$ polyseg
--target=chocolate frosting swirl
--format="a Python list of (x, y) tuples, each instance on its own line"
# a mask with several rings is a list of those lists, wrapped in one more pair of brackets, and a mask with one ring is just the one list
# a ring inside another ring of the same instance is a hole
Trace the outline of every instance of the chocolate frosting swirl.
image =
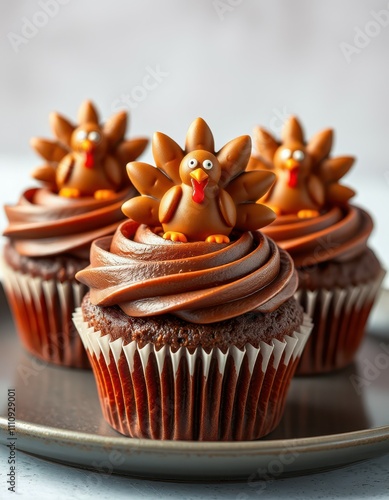
[(279, 246), (290, 253), (297, 267), (304, 267), (332, 260), (340, 262), (348, 261), (361, 254), (367, 248), (367, 241), (373, 228), (373, 222), (368, 213), (357, 207), (350, 205), (343, 208), (335, 207), (317, 217), (304, 219), (291, 215), (280, 216), (269, 226), (263, 229), (264, 233), (276, 241)]
[(120, 221), (125, 218), (120, 208), (124, 201), (133, 196), (136, 191), (132, 188), (123, 190), (119, 192), (112, 198), (104, 200), (97, 200), (92, 197), (73, 199), (62, 197), (45, 188), (33, 188), (25, 191), (16, 205), (6, 205), (5, 210), (9, 224), (3, 235), (10, 238), (18, 252), (22, 255), (32, 257), (52, 256), (65, 253), (88, 259), (90, 246), (94, 239), (114, 233)]
[(202, 242), (180, 243), (165, 240), (156, 234), (147, 226), (127, 220), (119, 226), (114, 236), (100, 239), (93, 243), (91, 249), (91, 265), (78, 273), (75, 277), (91, 288), (91, 300), (93, 304), (103, 306), (118, 305), (129, 316), (144, 317), (168, 313), (173, 314), (187, 321), (203, 324), (224, 320), (252, 311), (264, 313), (273, 311), (293, 295), (297, 287), (297, 275), (291, 258), (271, 240), (258, 231), (237, 234), (230, 244), (222, 244)]

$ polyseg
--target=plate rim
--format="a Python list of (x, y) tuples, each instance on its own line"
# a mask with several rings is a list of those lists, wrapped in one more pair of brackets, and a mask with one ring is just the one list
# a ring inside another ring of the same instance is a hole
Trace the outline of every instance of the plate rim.
[[(348, 448), (352, 446), (363, 446), (383, 443), (387, 441), (389, 454), (389, 425), (349, 432), (290, 439), (260, 440), (250, 441), (191, 441), (140, 439), (123, 436), (102, 436), (75, 431), (62, 429), (18, 420), (16, 424), (15, 437), (20, 438), (26, 437), (30, 438), (55, 440), (65, 443), (74, 444), (75, 441), (85, 446), (102, 446), (106, 449), (113, 448), (131, 452), (135, 450), (151, 453), (164, 453), (217, 454), (230, 455), (246, 453), (259, 455), (272, 454), (288, 449), (292, 449), (301, 452), (318, 452), (326, 450), (336, 450)], [(8, 431), (8, 423), (4, 417), (0, 416), (0, 436)]]

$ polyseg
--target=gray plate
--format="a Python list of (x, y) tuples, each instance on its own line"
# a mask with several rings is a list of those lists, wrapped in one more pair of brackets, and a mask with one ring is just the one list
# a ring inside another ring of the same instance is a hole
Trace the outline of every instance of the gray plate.
[(6, 444), (9, 437), (7, 419), (7, 388), (16, 389), (16, 448), (49, 459), (99, 471), (158, 479), (183, 480), (254, 480), (306, 473), (333, 468), (389, 452), (389, 416), (388, 412), (389, 382), (389, 325), (387, 318), (389, 292), (384, 292), (374, 316), (374, 322), (354, 364), (345, 370), (331, 375), (294, 379), (288, 397), (285, 413), (280, 425), (271, 435), (259, 441), (218, 443), (140, 440), (123, 437), (111, 429), (102, 418), (92, 372), (66, 369), (46, 365), (31, 357), (20, 347), (2, 290), (0, 290), (0, 441)]

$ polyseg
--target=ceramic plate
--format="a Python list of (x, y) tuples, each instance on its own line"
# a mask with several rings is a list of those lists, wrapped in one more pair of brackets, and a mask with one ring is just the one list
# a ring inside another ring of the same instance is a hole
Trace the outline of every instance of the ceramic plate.
[(45, 458), (99, 471), (158, 479), (183, 480), (241, 480), (252, 481), (333, 468), (389, 452), (389, 415), (387, 410), (389, 394), (389, 334), (389, 325), (387, 319), (389, 292), (383, 292), (368, 334), (355, 363), (343, 371), (325, 376), (297, 378), (293, 380), (287, 401), (285, 414), (278, 428), (264, 439), (252, 442), (209, 442), (159, 441), (125, 438), (111, 429), (102, 418), (92, 372), (66, 369), (46, 365), (30, 356), (20, 347), (2, 289), (0, 293), (0, 437), (3, 444), (9, 437), (7, 417), (7, 401), (8, 389), (16, 389), (16, 448)]

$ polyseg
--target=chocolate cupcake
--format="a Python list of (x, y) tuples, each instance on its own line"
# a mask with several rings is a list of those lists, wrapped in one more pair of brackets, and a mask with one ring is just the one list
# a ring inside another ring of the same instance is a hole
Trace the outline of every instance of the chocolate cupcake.
[(127, 165), (131, 181), (141, 194), (123, 204), (123, 211), (131, 220), (121, 224), (113, 237), (101, 238), (92, 244), (90, 266), (77, 274), (77, 279), (91, 288), (73, 317), (89, 356), (94, 372), (104, 417), (113, 428), (125, 435), (140, 438), (198, 440), (251, 440), (264, 436), (276, 426), (281, 418), (289, 385), (311, 328), (310, 322), (293, 296), (297, 286), (297, 276), (290, 256), (257, 229), (274, 220), (273, 211), (255, 202), (272, 184), (275, 175), (267, 172), (243, 172), (250, 157), (251, 142), (248, 136), (239, 137), (215, 152), (213, 136), (207, 124), (198, 118), (189, 129), (184, 151), (169, 137), (158, 132), (153, 137), (153, 152), (157, 168), (137, 161)]
[(112, 234), (124, 219), (121, 209), (122, 203), (136, 193), (125, 172), (126, 163), (140, 155), (147, 143), (146, 139), (124, 140), (127, 117), (125, 112), (118, 113), (101, 126), (96, 109), (89, 101), (82, 103), (79, 113), (79, 124), (75, 126), (55, 112), (49, 117), (56, 140), (32, 139), (32, 146), (47, 161), (43, 166), (34, 170), (33, 177), (45, 185), (40, 188), (33, 188), (25, 190), (16, 205), (6, 205), (5, 209), (9, 224), (4, 233), (8, 239), (4, 251), (4, 279), (5, 289), (22, 343), (29, 352), (46, 361), (65, 366), (84, 368), (90, 365), (71, 318), (74, 308), (80, 305), (87, 288), (75, 280), (75, 273), (89, 264), (90, 243), (96, 238)]
[(360, 208), (352, 205), (349, 201), (355, 193), (349, 188), (340, 184), (340, 180), (352, 166), (354, 159), (348, 156), (330, 157), (333, 140), (333, 131), (329, 129), (319, 132), (306, 144), (301, 126), (296, 117), (291, 117), (285, 123), (280, 143), (264, 130), (258, 127), (254, 134), (257, 153), (251, 158), (248, 170), (267, 169), (277, 174), (277, 181), (261, 201), (277, 212), (278, 218), (263, 231), (292, 256), (299, 275), (299, 288), (295, 296), (313, 320), (314, 328), (297, 370), (301, 374), (315, 374), (342, 368), (351, 363), (364, 335), (366, 322), (385, 273), (373, 251), (366, 245), (374, 223), (369, 214)]

